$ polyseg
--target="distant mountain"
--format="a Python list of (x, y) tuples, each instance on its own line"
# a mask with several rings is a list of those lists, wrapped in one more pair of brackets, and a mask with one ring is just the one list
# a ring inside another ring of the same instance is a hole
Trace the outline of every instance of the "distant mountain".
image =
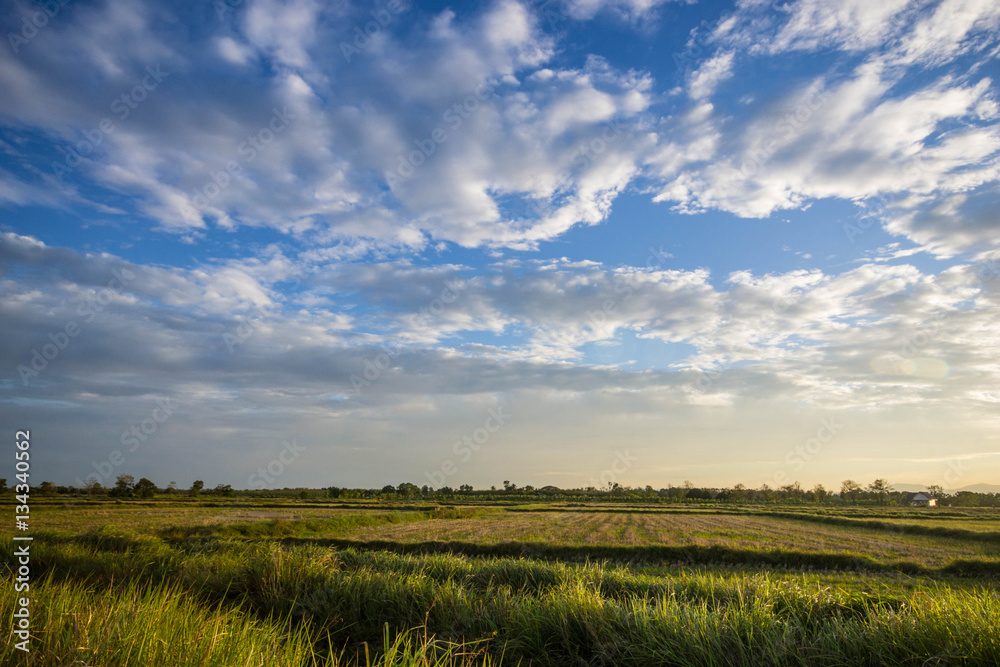
[(980, 483), (982, 484), (977, 484), (966, 486), (949, 493), (954, 493), (957, 491), (967, 491), (979, 493), (1000, 493), (1000, 485), (994, 484), (990, 484)]

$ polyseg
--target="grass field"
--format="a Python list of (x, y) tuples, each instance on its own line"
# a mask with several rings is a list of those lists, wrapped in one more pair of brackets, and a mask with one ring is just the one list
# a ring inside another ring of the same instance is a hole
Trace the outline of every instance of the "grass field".
[[(775, 507), (643, 507), (567, 504), (499, 506), (349, 503), (202, 503), (163, 501), (40, 504), (34, 513), (31, 576), (33, 665), (429, 665), (490, 664), (555, 665), (691, 665), (1000, 664), (1000, 514), (995, 510), (882, 509)], [(8, 565), (3, 606), (9, 618), (14, 610), (13, 574)], [(27, 664), (10, 640), (0, 654), (1, 664)]]

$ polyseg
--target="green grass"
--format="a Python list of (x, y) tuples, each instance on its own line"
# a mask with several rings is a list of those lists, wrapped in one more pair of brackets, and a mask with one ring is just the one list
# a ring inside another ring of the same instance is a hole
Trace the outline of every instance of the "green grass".
[[(149, 509), (149, 521), (132, 520), (130, 529), (84, 521), (80, 530), (56, 516), (32, 543), (32, 640), (34, 665), (379, 665), (693, 665), (1000, 664), (1000, 593), (992, 560), (974, 561), (967, 568), (891, 567), (861, 553), (829, 554), (780, 550), (775, 554), (736, 543), (728, 548), (688, 545), (685, 559), (668, 546), (650, 546), (645, 514), (630, 514), (619, 522), (597, 512), (579, 526), (576, 544), (467, 542), (456, 543), (359, 541), (365, 531), (396, 528), (431, 534), (443, 526), (480, 526), (475, 535), (487, 534), (512, 513), (497, 509), (421, 507), (387, 511), (325, 508), (323, 516), (291, 511), (300, 519), (222, 520)], [(807, 535), (817, 529), (852, 529), (794, 517), (762, 517)], [(901, 536), (959, 552), (961, 540), (923, 534)], [(708, 531), (734, 532), (732, 521), (687, 513)], [(8, 564), (2, 605), (10, 618), (16, 600)], [(0, 652), (0, 664), (20, 664), (10, 640)], [(638, 544), (591, 542), (595, 535), (640, 540)], [(858, 532), (880, 534), (883, 528), (860, 524)], [(14, 543), (7, 537), (0, 544), (10, 554)], [(527, 526), (548, 516), (531, 514)]]
[[(312, 644), (304, 625), (295, 630), (288, 622), (272, 619), (257, 619), (236, 605), (201, 605), (175, 585), (151, 585), (133, 581), (114, 587), (72, 582), (56, 582), (48, 578), (33, 585), (31, 596), (33, 665), (195, 665), (216, 666), (280, 664), (295, 665), (316, 665)], [(25, 658), (11, 640), (0, 649), (0, 663), (12, 665)], [(3, 615), (11, 618), (15, 610), (15, 594), (3, 595)]]

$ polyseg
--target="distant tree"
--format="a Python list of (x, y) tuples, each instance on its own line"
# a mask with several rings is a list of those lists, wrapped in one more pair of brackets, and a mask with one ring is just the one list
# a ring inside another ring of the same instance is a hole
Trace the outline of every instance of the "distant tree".
[(788, 500), (797, 501), (801, 499), (803, 494), (803, 491), (799, 482), (795, 481), (794, 483), (788, 484), (781, 487), (780, 489)]
[(943, 487), (939, 485), (929, 485), (928, 488), (928, 494), (933, 498), (940, 499), (944, 498), (945, 495)]
[(220, 483), (214, 488), (213, 493), (220, 496), (231, 497), (235, 495), (235, 492), (232, 487), (228, 484), (222, 484)]
[(177, 483), (174, 481), (170, 481), (164, 491), (167, 494), (173, 494), (177, 492)]
[(96, 480), (92, 479), (85, 483), (82, 490), (85, 494), (90, 495), (98, 495), (104, 492), (105, 490), (103, 486)]
[(189, 492), (190, 495), (195, 496), (200, 494), (204, 488), (204, 482), (201, 480), (195, 480), (190, 489)]
[(134, 476), (126, 474), (120, 474), (116, 479), (115, 486), (110, 490), (110, 495), (114, 497), (129, 497), (132, 495), (135, 484)]
[(856, 501), (861, 490), (861, 485), (850, 479), (842, 481), (841, 492), (841, 497), (846, 500)]
[(822, 484), (816, 484), (811, 491), (812, 497), (816, 502), (824, 502), (828, 494), (825, 488)]
[(473, 487), (467, 484), (463, 484), (459, 486), (459, 491), (465, 493), (470, 493), (473, 491)]
[(893, 488), (885, 478), (878, 478), (868, 485), (867, 490), (870, 493), (878, 500), (880, 504), (884, 504), (886, 499)]
[(345, 490), (335, 486), (332, 486), (327, 489), (328, 496), (332, 498), (336, 498), (341, 497)]
[(57, 489), (56, 485), (52, 482), (48, 481), (43, 481), (38, 490), (39, 494), (44, 495), (52, 495), (56, 493)]
[(981, 505), (981, 496), (986, 494), (979, 494), (974, 492), (964, 491), (958, 491), (951, 501), (953, 505), (961, 507), (973, 507)]
[(4, 492), (8, 491), (8, 483), (6, 478), (0, 478), (0, 493), (4, 493)]
[(690, 487), (670, 487), (668, 491), (671, 499), (675, 501), (679, 501), (684, 499), (688, 495), (690, 491)]
[(384, 494), (393, 494), (396, 492), (396, 488), (392, 485), (386, 485), (381, 489), (381, 493)]
[(310, 497), (310, 493), (308, 489), (304, 489), (300, 491), (299, 495), (301, 499), (307, 499)]
[(411, 483), (405, 482), (400, 484), (396, 487), (396, 491), (401, 495), (409, 497), (418, 495), (420, 491), (419, 487)]
[(147, 478), (143, 477), (135, 484), (134, 491), (141, 498), (152, 498), (158, 489), (154, 483)]

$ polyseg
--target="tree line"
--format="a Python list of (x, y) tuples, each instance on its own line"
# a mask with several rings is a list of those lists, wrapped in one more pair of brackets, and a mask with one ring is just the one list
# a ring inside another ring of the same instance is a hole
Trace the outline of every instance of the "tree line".
[[(32, 491), (41, 495), (67, 495), (104, 496), (118, 499), (135, 498), (151, 498), (158, 495), (201, 496), (297, 497), (304, 499), (371, 499), (402, 500), (467, 498), (485, 500), (544, 499), (690, 503), (707, 501), (737, 503), (800, 503), (831, 504), (844, 503), (878, 505), (903, 504), (907, 498), (907, 492), (897, 491), (885, 478), (877, 478), (866, 486), (849, 479), (843, 481), (839, 491), (829, 491), (820, 483), (806, 490), (797, 482), (773, 488), (766, 484), (753, 488), (740, 484), (730, 487), (696, 487), (692, 483), (655, 489), (651, 485), (631, 487), (612, 482), (601, 488), (591, 486), (572, 488), (520, 486), (505, 479), (502, 488), (475, 489), (470, 485), (433, 487), (405, 482), (380, 488), (350, 488), (333, 486), (319, 489), (293, 488), (258, 490), (238, 490), (226, 483), (206, 490), (203, 480), (196, 480), (189, 489), (179, 489), (174, 481), (161, 488), (145, 476), (135, 481), (134, 475), (118, 475), (113, 486), (106, 487), (93, 480), (82, 487), (58, 486), (51, 482), (44, 482)], [(939, 486), (931, 485), (924, 491), (942, 506), (967, 506), (1000, 507), (1000, 494), (962, 491), (950, 495)], [(0, 479), (0, 494), (10, 490), (6, 479)]]
[[(165, 487), (161, 488), (145, 476), (136, 481), (133, 475), (123, 474), (117, 477), (114, 486), (106, 487), (93, 479), (82, 487), (62, 486), (46, 481), (33, 488), (33, 493), (44, 495), (68, 494), (94, 496), (106, 496), (116, 498), (150, 498), (162, 494), (170, 495), (174, 494), (234, 496), (237, 492), (228, 484), (219, 484), (213, 489), (206, 490), (203, 480), (196, 480), (188, 490), (179, 490), (176, 483), (172, 481)], [(11, 491), (6, 478), (0, 478), (0, 493)]]

